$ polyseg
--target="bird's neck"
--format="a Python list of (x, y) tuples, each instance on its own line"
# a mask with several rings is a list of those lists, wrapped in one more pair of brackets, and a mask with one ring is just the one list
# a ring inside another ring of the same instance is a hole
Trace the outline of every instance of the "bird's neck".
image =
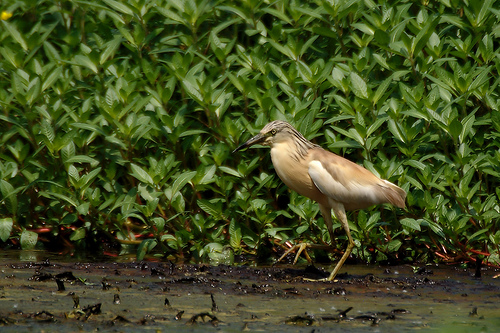
[(271, 153), (273, 158), (273, 164), (275, 161), (279, 164), (279, 161), (300, 162), (306, 158), (308, 151), (315, 146), (304, 138), (304, 141), (295, 139), (290, 139), (285, 141), (274, 143), (271, 149)]

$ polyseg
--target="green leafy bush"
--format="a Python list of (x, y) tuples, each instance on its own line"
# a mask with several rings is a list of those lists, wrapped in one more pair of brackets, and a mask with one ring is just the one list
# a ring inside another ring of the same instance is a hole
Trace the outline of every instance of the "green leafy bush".
[[(357, 247), (354, 254), (363, 261), (467, 260), (479, 256), (498, 266), (500, 235), (499, 180), (500, 140), (499, 51), (500, 11), (495, 1), (377, 1), (365, 0), (327, 1), (190, 0), (168, 1), (3, 1), (0, 28), (0, 244), (4, 247), (33, 247), (33, 231), (38, 235), (38, 245), (51, 249), (74, 246), (79, 250), (101, 250), (105, 244), (118, 244), (123, 252), (136, 251), (139, 260), (149, 252), (203, 260), (231, 245), (234, 252), (269, 257), (269, 250), (289, 240), (330, 241), (316, 204), (289, 191), (274, 174), (267, 150), (252, 150), (232, 156), (231, 151), (272, 119), (288, 120), (310, 140), (369, 168), (372, 172), (403, 187), (408, 193), (406, 211), (384, 206), (348, 214)], [(341, 251), (346, 237), (337, 224), (338, 238), (333, 244)]]

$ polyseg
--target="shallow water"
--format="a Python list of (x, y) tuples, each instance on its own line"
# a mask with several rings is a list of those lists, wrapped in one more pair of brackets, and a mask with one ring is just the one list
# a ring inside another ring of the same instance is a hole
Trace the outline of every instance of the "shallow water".
[[(481, 279), (473, 278), (471, 272), (450, 267), (440, 266), (429, 267), (420, 274), (415, 274), (411, 266), (395, 266), (387, 267), (352, 265), (344, 266), (337, 282), (304, 282), (302, 276), (312, 277), (303, 266), (295, 267), (278, 265), (274, 267), (179, 265), (162, 262), (131, 262), (131, 258), (117, 258), (120, 262), (85, 263), (72, 260), (57, 260), (55, 256), (46, 261), (42, 253), (18, 253), (19, 257), (0, 255), (0, 325), (2, 332), (37, 331), (67, 332), (71, 331), (110, 330), (124, 332), (176, 330), (194, 332), (210, 330), (227, 332), (292, 330), (302, 332), (401, 332), (417, 331), (446, 332), (497, 332), (500, 328), (500, 279), (493, 278), (500, 273), (490, 269), (483, 269)], [(56, 279), (62, 281), (65, 291), (59, 291)], [(100, 304), (100, 312), (85, 307)], [(74, 294), (79, 298), (79, 307), (75, 308)]]

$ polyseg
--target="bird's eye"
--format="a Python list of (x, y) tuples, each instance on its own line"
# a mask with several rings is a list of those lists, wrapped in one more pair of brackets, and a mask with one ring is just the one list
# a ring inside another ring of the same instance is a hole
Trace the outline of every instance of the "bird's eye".
[(276, 135), (277, 131), (276, 129), (272, 129), (271, 132), (271, 133), (273, 136)]

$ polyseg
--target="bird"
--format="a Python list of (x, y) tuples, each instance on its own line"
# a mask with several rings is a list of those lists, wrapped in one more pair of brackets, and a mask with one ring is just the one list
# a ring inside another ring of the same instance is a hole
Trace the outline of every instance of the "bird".
[[(233, 153), (257, 144), (270, 147), (271, 159), (275, 170), (280, 179), (292, 190), (317, 202), (330, 235), (330, 242), (334, 241), (332, 218), (332, 211), (341, 224), (347, 235), (348, 241), (347, 247), (343, 255), (328, 277), (321, 281), (333, 281), (351, 252), (355, 245), (351, 235), (345, 211), (364, 209), (374, 205), (388, 203), (400, 208), (405, 208), (406, 192), (398, 186), (386, 180), (381, 179), (365, 168), (345, 158), (324, 149), (320, 146), (309, 141), (287, 121), (275, 120), (265, 125), (260, 132), (236, 148)], [(302, 243), (291, 247), (278, 261), (282, 259), (292, 251), (297, 250), (295, 262), (302, 251), (308, 248), (325, 248), (325, 245)], [(327, 247), (332, 249), (333, 245)]]

